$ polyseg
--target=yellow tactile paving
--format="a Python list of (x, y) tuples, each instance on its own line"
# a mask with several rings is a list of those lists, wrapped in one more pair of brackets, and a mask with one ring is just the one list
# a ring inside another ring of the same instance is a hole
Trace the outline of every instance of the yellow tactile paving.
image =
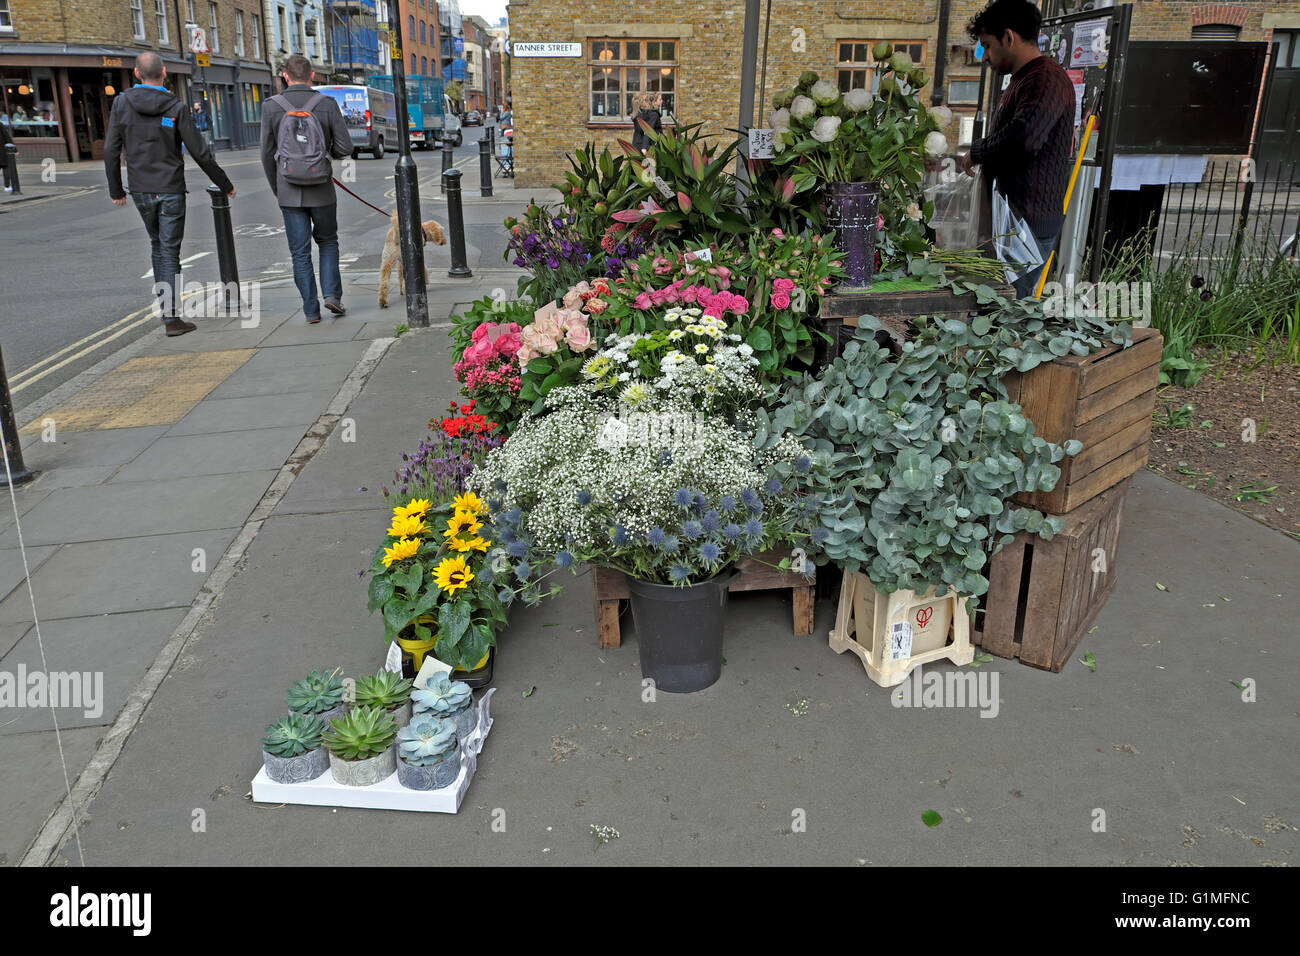
[(39, 433), (45, 419), (53, 419), (58, 430), (81, 431), (175, 423), (252, 356), (256, 348), (135, 357), (21, 430), (25, 434)]

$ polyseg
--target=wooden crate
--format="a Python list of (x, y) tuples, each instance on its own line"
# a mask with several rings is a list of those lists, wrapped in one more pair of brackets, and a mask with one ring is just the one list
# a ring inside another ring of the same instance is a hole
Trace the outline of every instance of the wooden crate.
[[(807, 636), (813, 632), (816, 582), (815, 574), (807, 576), (771, 567), (790, 555), (789, 549), (773, 549), (756, 556), (741, 559), (737, 566), (740, 573), (728, 589), (729, 593), (770, 590), (790, 589), (793, 601), (793, 633), (798, 636)], [(629, 596), (626, 576), (620, 571), (604, 568), (593, 568), (593, 586), (599, 648), (615, 648), (621, 645), (620, 602)]]
[(974, 640), (988, 652), (1059, 674), (1112, 592), (1116, 582), (1116, 560), (1123, 505), (1130, 479), (1125, 479), (1062, 517), (1066, 526), (1048, 542), (1026, 532), (1016, 533), (1014, 541), (993, 556), (988, 576), (991, 584), (976, 615)]
[[(886, 595), (878, 591), (866, 576), (860, 573), (845, 573), (835, 626), (830, 634), (829, 645), (836, 653), (852, 652), (858, 656), (871, 680), (886, 688), (902, 683), (916, 666), (947, 659), (958, 666), (971, 663), (974, 655), (966, 599), (951, 593), (936, 600), (933, 587), (922, 594), (905, 590)], [(911, 653), (901, 654), (891, 638), (902, 628), (907, 628), (906, 635), (911, 647)]]
[(1023, 375), (1013, 373), (1004, 378), (1010, 401), (1020, 404), (1040, 437), (1058, 444), (1074, 438), (1085, 446), (1077, 456), (1067, 456), (1058, 463), (1062, 473), (1053, 492), (1023, 492), (1015, 496), (1014, 501), (1056, 515), (1065, 515), (1143, 468), (1147, 464), (1151, 427), (1163, 340), (1156, 329), (1134, 329), (1131, 347), (1113, 346), (1087, 356), (1065, 356), (1040, 365)]

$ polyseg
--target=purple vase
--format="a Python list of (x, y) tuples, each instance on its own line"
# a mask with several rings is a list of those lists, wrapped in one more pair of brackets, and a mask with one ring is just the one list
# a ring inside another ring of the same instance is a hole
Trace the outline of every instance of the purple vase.
[(830, 183), (827, 205), (827, 224), (835, 231), (837, 248), (843, 253), (843, 265), (848, 277), (841, 284), (842, 288), (867, 287), (874, 276), (879, 192), (879, 182), (864, 183)]

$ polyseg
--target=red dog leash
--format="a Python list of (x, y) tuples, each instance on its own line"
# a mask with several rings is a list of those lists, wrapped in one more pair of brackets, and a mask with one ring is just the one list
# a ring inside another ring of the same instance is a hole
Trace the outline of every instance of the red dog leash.
[(347, 187), (336, 178), (331, 177), (334, 184), (364, 204), (382, 215), (386, 218), (391, 218), (391, 213), (386, 212), (358, 195)]

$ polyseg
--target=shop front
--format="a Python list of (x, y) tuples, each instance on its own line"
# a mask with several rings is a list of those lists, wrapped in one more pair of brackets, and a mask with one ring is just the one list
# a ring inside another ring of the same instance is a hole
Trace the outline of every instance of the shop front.
[(232, 62), (222, 63), (214, 60), (210, 67), (197, 67), (191, 83), (192, 93), (190, 102), (206, 100), (206, 109), (211, 122), (211, 136), (215, 149), (241, 149), (256, 146), (260, 141), (262, 105), (271, 94), (271, 73), (265, 65)]

